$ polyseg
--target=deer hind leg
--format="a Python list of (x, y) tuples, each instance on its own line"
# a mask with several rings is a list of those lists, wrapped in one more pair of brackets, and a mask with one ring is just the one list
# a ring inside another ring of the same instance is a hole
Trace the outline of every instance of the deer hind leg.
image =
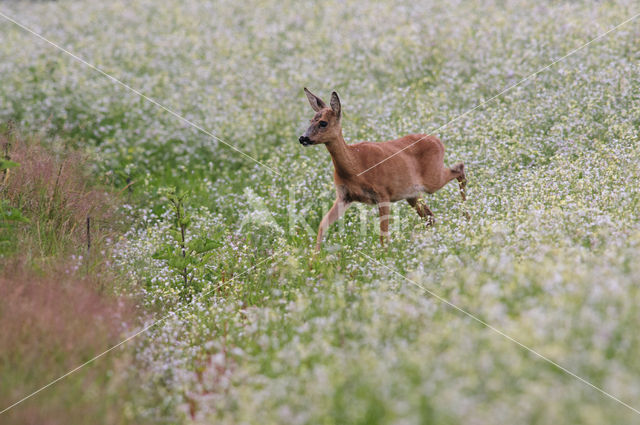
[(427, 226), (432, 226), (435, 222), (434, 214), (433, 213), (426, 204), (426, 203), (418, 198), (408, 198), (407, 201), (416, 211), (420, 217), (422, 217), (426, 222)]
[(467, 181), (465, 171), (464, 163), (460, 162), (461, 163), (455, 164), (451, 169), (452, 174), (453, 173), (459, 184), (459, 188), (461, 197), (463, 201), (466, 201), (466, 195), (465, 190)]
[[(461, 197), (463, 202), (466, 201), (466, 188), (467, 180), (464, 167), (464, 163), (461, 162), (453, 166), (451, 170), (454, 174), (459, 184), (459, 188)], [(470, 215), (465, 209), (464, 214), (468, 221), (470, 219)]]
[(350, 204), (339, 199), (337, 199), (327, 214), (323, 218), (320, 224), (318, 231), (315, 250), (316, 254), (320, 251), (324, 234), (330, 226), (332, 224), (343, 215), (346, 210)]
[(389, 238), (389, 233), (390, 209), (390, 201), (383, 201), (378, 204), (380, 219), (380, 243), (384, 248), (385, 243), (385, 239), (388, 240)]

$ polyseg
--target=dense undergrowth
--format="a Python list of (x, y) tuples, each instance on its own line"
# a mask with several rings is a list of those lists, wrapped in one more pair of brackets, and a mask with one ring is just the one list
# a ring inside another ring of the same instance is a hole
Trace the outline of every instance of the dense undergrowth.
[[(118, 274), (109, 264), (110, 239), (122, 231), (123, 216), (116, 211), (121, 201), (117, 193), (91, 176), (87, 156), (67, 147), (64, 140), (43, 138), (39, 135), (22, 134), (11, 126), (2, 130), (0, 141), (5, 159), (13, 166), (4, 172), (0, 190), (3, 212), (0, 228), (3, 243), (0, 247), (0, 311), (0, 398), (5, 408), (36, 391), (120, 341), (140, 321), (134, 298), (117, 296), (114, 286), (120, 281)], [(131, 366), (132, 352), (126, 349), (92, 367), (79, 370), (67, 378), (64, 387), (58, 391), (43, 391), (3, 414), (3, 423), (44, 423), (51, 424), (100, 423), (117, 424), (144, 421), (136, 412), (134, 391), (125, 369)]]
[[(445, 298), (633, 406), (640, 407), (639, 306), (640, 188), (640, 27), (633, 21), (437, 132), (447, 147), (446, 163), (465, 162), (469, 179), (468, 202), (463, 207), (453, 184), (427, 199), (438, 223), (429, 229), (404, 202), (393, 206), (392, 242), (386, 251), (379, 248), (374, 210), (353, 206), (328, 235), (322, 255), (312, 258), (314, 231), (333, 198), (331, 161), (324, 147), (303, 148), (296, 142), (312, 114), (302, 92), (303, 85), (326, 97), (334, 89), (340, 93), (344, 110), (343, 127), (347, 141), (378, 140), (431, 131), (637, 13), (635, 2), (372, 2), (169, 2), (57, 2), (32, 4), (6, 3), (4, 12), (271, 167), (275, 173), (208, 137), (9, 23), (2, 23), (0, 117), (62, 137), (91, 158), (92, 173), (131, 197), (122, 208), (131, 226), (111, 244), (110, 267), (123, 275), (113, 289), (121, 297), (133, 297), (159, 318), (176, 309), (180, 312), (131, 342), (136, 353), (118, 374), (135, 381), (136, 405), (145, 419), (170, 422), (235, 423), (632, 423), (635, 413), (420, 290), (395, 271)], [(185, 292), (183, 268), (190, 266), (180, 244), (199, 245), (208, 252)], [(184, 234), (166, 196), (171, 187), (190, 194), (183, 207), (190, 220)]]

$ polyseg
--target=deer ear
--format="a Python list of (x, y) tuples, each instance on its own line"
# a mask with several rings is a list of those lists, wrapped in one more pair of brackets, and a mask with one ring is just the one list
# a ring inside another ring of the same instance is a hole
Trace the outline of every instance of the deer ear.
[(331, 108), (339, 119), (341, 115), (341, 105), (340, 100), (336, 92), (334, 91), (331, 96), (330, 104)]
[(311, 93), (305, 86), (304, 91), (313, 110), (317, 112), (321, 109), (326, 108), (326, 104), (320, 98)]

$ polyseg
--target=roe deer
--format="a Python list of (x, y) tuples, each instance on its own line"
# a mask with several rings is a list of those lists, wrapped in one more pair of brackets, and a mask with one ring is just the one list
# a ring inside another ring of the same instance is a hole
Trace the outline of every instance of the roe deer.
[(316, 113), (304, 135), (299, 138), (299, 142), (304, 146), (324, 144), (330, 153), (334, 166), (334, 183), (338, 194), (332, 207), (322, 220), (319, 227), (316, 245), (316, 253), (320, 250), (323, 237), (329, 226), (338, 219), (352, 202), (359, 202), (378, 205), (380, 220), (380, 241), (383, 246), (388, 234), (390, 203), (405, 199), (428, 224), (433, 224), (433, 214), (426, 204), (417, 201), (422, 193), (434, 193), (453, 179), (458, 179), (461, 198), (465, 200), (466, 177), (463, 162), (459, 163), (450, 168), (444, 166), (444, 145), (437, 137), (420, 134), (412, 134), (394, 140), (383, 142), (363, 142), (347, 145), (342, 135), (341, 120), (341, 104), (336, 92), (332, 93), (329, 107), (319, 98), (304, 87), (305, 93), (312, 108)]

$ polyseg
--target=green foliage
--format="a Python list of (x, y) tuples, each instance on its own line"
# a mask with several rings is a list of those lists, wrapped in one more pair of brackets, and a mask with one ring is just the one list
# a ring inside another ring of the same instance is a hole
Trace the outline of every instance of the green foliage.
[[(5, 255), (13, 250), (15, 240), (15, 231), (18, 223), (28, 223), (29, 219), (23, 215), (20, 209), (12, 206), (7, 199), (2, 199), (2, 188), (0, 185), (0, 255)], [(11, 168), (19, 167), (18, 163), (5, 159), (0, 159), (0, 172), (5, 173)]]
[(8, 253), (13, 251), (15, 240), (15, 230), (18, 223), (29, 223), (29, 219), (25, 217), (19, 209), (11, 206), (6, 199), (0, 199), (0, 255), (5, 255)]
[(160, 188), (159, 193), (167, 202), (173, 214), (169, 231), (171, 240), (160, 245), (152, 256), (155, 260), (163, 260), (172, 271), (179, 276), (180, 280), (177, 284), (181, 285), (180, 294), (185, 299), (189, 299), (195, 294), (202, 290), (202, 282), (213, 278), (208, 268), (215, 255), (215, 249), (220, 246), (219, 238), (212, 238), (202, 235), (193, 236), (189, 234), (192, 218), (186, 208), (186, 203), (188, 199), (188, 192), (177, 190), (173, 188)]
[(19, 165), (18, 163), (11, 161), (7, 159), (0, 158), (0, 171), (4, 171), (9, 169), (12, 168), (18, 167)]

